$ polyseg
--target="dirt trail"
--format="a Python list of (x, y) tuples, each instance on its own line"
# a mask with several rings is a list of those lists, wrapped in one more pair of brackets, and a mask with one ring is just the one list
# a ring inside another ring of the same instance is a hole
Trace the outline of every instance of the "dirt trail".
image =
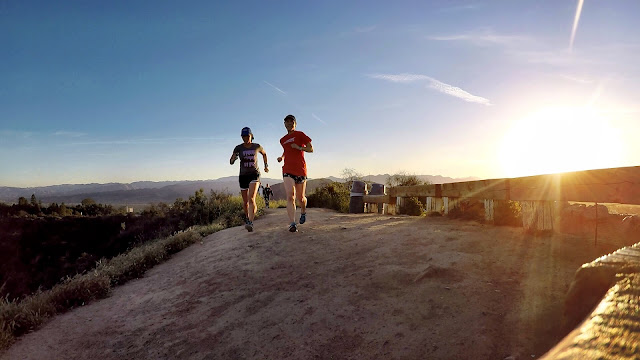
[(115, 289), (109, 297), (56, 317), (39, 330), (23, 337), (0, 359), (393, 359), (503, 359), (510, 356), (520, 359), (538, 357), (557, 340), (564, 297), (576, 268), (600, 255), (588, 239), (558, 235), (538, 237), (524, 234), (520, 228), (499, 227), (437, 217), (424, 218), (370, 214), (352, 215), (310, 208), (308, 220), (297, 233), (288, 233), (285, 209), (273, 209), (255, 222), (256, 232), (248, 233), (241, 227), (227, 229), (207, 237), (202, 244), (193, 245), (151, 270), (143, 277)]

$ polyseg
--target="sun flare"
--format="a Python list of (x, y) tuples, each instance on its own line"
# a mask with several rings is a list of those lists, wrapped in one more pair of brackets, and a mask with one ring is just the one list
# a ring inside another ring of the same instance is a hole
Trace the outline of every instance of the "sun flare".
[(602, 168), (619, 167), (624, 161), (624, 156), (620, 133), (617, 129), (611, 126), (606, 118), (596, 110), (592, 108), (545, 108), (515, 122), (505, 135), (500, 151), (501, 163), (504, 171), (508, 177), (513, 177)]

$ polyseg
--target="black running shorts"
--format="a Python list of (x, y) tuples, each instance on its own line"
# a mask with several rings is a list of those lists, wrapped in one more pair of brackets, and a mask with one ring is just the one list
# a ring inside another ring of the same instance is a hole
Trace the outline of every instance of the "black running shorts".
[(249, 188), (249, 184), (253, 182), (259, 182), (260, 180), (260, 175), (257, 173), (253, 174), (240, 175), (239, 178), (239, 183), (241, 190), (248, 190)]
[(288, 173), (284, 173), (283, 175), (283, 179), (285, 177), (289, 177), (293, 179), (296, 184), (301, 184), (305, 182), (307, 178), (306, 176), (302, 176), (294, 175)]

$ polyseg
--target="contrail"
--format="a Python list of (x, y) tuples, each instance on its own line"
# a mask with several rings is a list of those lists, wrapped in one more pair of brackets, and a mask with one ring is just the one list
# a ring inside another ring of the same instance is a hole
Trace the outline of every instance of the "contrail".
[(575, 36), (577, 29), (584, 1), (585, 0), (578, 0), (578, 3), (574, 20), (571, 36), (570, 41), (570, 47), (569, 45), (570, 52), (573, 48), (573, 44), (575, 39)]
[(310, 114), (312, 115), (312, 117), (324, 124), (326, 125), (327, 123), (321, 119), (316, 115), (314, 113)]
[(286, 95), (286, 92), (285, 92), (277, 87), (268, 82), (263, 80), (263, 82), (270, 86), (281, 93), (285, 95)]
[(403, 73), (401, 74), (373, 74), (368, 76), (375, 79), (379, 79), (397, 83), (409, 83), (417, 81), (426, 81), (430, 84), (427, 87), (448, 95), (459, 98), (465, 101), (490, 106), (493, 104), (488, 99), (478, 96), (473, 95), (459, 88), (442, 82), (438, 80), (425, 75)]
[[(290, 96), (284, 91), (272, 84), (264, 80), (263, 81), (263, 82), (279, 92), (284, 95), (284, 99), (293, 107), (297, 109), (297, 110), (301, 112), (306, 113), (306, 111), (303, 111), (302, 107), (292, 100)], [(311, 116), (315, 119), (326, 125), (327, 123), (316, 115), (312, 113), (311, 112)]]

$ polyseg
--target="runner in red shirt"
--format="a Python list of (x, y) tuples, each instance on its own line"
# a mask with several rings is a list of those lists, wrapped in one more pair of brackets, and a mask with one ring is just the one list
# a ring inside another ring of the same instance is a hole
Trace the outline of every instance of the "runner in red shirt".
[(303, 152), (313, 153), (313, 149), (310, 138), (305, 133), (295, 130), (297, 123), (295, 116), (291, 115), (287, 115), (284, 119), (284, 125), (287, 130), (287, 135), (281, 138), (280, 142), (283, 147), (283, 155), (277, 159), (278, 163), (284, 160), (283, 171), (283, 181), (287, 199), (287, 211), (290, 223), (289, 231), (293, 232), (297, 232), (297, 225), (295, 221), (296, 205), (296, 198), (301, 206), (301, 214), (299, 222), (302, 225), (306, 220), (306, 211), (307, 199), (305, 195), (306, 189), (307, 170)]

